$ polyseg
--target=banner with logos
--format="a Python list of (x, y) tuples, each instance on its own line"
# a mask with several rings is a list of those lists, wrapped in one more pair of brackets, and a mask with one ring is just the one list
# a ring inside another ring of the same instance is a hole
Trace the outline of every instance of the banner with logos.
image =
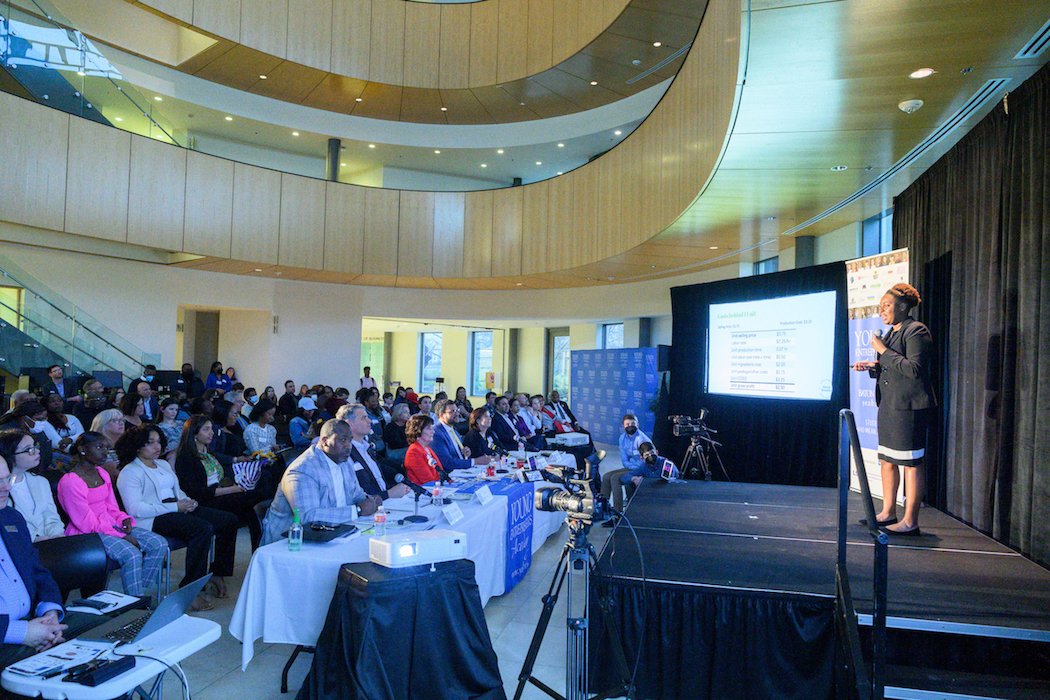
[[(909, 257), (907, 248), (851, 260), (846, 263), (847, 285), (847, 303), (849, 342), (849, 362), (851, 366), (858, 361), (875, 361), (875, 353), (870, 344), (872, 336), (881, 330), (885, 335), (886, 329), (879, 317), (879, 302), (888, 289), (895, 284), (908, 281)], [(877, 428), (877, 408), (875, 400), (875, 381), (865, 372), (850, 371), (850, 408), (854, 414), (861, 446), (861, 451), (872, 496), (882, 499), (881, 469), (877, 456), (878, 439)], [(859, 482), (855, 467), (851, 461), (851, 489), (859, 491)], [(903, 477), (897, 497), (899, 503), (903, 503)]]
[(652, 405), (659, 390), (659, 373), (657, 369), (658, 348), (631, 348), (629, 349), (573, 351), (571, 355), (571, 372), (572, 410), (580, 424), (590, 432), (594, 441), (606, 444), (616, 444), (622, 429), (622, 416), (628, 412), (637, 416), (640, 429), (651, 437), (655, 420)]
[(505, 480), (492, 488), (492, 492), (497, 495), (505, 495), (508, 500), (506, 561), (505, 572), (505, 592), (511, 591), (524, 577), (530, 569), (532, 558), (532, 541), (534, 517), (534, 485), (530, 483), (522, 483)]

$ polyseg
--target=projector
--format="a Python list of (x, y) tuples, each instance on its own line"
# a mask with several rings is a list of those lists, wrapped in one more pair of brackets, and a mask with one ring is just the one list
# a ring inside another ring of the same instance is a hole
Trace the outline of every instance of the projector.
[(433, 530), (429, 531), (393, 534), (370, 538), (369, 549), (370, 560), (374, 563), (391, 568), (396, 568), (461, 559), (467, 557), (467, 542), (465, 533), (448, 530)]

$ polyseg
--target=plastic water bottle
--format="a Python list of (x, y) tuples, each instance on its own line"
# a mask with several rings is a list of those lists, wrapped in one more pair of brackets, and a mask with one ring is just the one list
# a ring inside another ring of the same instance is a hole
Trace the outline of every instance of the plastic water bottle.
[(299, 509), (293, 510), (293, 521), (288, 533), (288, 543), (289, 551), (301, 551), (303, 540), (303, 527), (300, 518)]
[(374, 528), (375, 536), (383, 536), (387, 534), (387, 514), (383, 506), (379, 505), (374, 515)]
[(440, 486), (435, 485), (431, 490), (432, 500), (432, 504), (439, 506), (439, 507), (444, 505), (442, 494), (442, 490)]

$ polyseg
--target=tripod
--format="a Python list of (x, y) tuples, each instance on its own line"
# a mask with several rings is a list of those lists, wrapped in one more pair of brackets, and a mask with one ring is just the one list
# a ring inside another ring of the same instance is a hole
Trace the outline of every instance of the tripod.
[[(518, 679), (514, 700), (519, 700), (528, 681), (556, 700), (588, 700), (587, 690), (588, 676), (589, 581), (590, 573), (597, 563), (597, 555), (587, 539), (590, 523), (570, 516), (565, 519), (569, 527), (569, 538), (563, 550), (547, 593), (542, 599), (543, 608)], [(571, 568), (581, 573), (583, 592), (582, 615), (574, 615), (574, 576), (568, 575), (566, 678), (566, 695), (562, 696), (538, 679), (531, 675), (540, 647), (562, 587)], [(599, 602), (605, 624), (613, 640), (614, 659), (620, 672), (621, 685), (611, 691), (594, 696), (593, 700), (620, 696), (633, 697), (634, 690), (631, 686), (631, 677), (618, 632), (607, 599)]]
[(717, 449), (721, 444), (709, 437), (714, 431), (701, 424), (697, 432), (690, 437), (690, 445), (687, 449), (684, 457), (681, 472), (683, 478), (699, 478), (700, 473), (706, 481), (712, 480), (711, 463), (713, 456), (726, 480), (730, 481), (726, 468)]

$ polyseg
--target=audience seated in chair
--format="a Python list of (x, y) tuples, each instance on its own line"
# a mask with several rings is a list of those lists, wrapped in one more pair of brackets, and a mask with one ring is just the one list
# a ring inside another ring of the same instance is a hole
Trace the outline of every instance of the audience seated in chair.
[[(124, 434), (126, 424), (123, 413), (115, 408), (104, 410), (97, 414), (91, 425), (90, 430), (101, 434), (106, 438), (110, 445), (115, 445)], [(112, 480), (116, 480), (119, 472), (119, 462), (116, 452), (111, 450), (103, 466), (110, 475)]]
[[(213, 535), (215, 539), (215, 558), (211, 568), (212, 580), (219, 597), (227, 597), (225, 578), (233, 574), (238, 518), (231, 513), (200, 505), (179, 487), (178, 478), (169, 463), (159, 457), (166, 452), (166, 437), (156, 425), (147, 426), (127, 432), (116, 445), (122, 466), (117, 485), (127, 510), (137, 521), (139, 526), (164, 537), (186, 543), (185, 575), (179, 583), (181, 587), (204, 576), (208, 571), (208, 561)], [(193, 610), (207, 610), (214, 606), (201, 594), (193, 604)]]
[(317, 444), (311, 446), (288, 467), (265, 517), (264, 526), (264, 543), (274, 542), (281, 538), (293, 521), (293, 512), (297, 510), (303, 523), (318, 521), (341, 523), (351, 522), (358, 514), (371, 515), (383, 500), (377, 496), (368, 496), (359, 484), (351, 466), (347, 462), (352, 446), (351, 428), (342, 420), (332, 419), (323, 424)]
[(31, 540), (35, 542), (64, 536), (65, 525), (60, 518), (53, 496), (51, 482), (31, 471), (39, 466), (40, 456), (38, 447), (31, 437), (20, 429), (6, 429), (0, 432), (0, 456), (5, 460), (16, 480), (10, 489), (10, 496), (6, 504), (13, 505), (24, 518)]
[(11, 473), (5, 460), (0, 458), (0, 550), (0, 587), (5, 592), (0, 602), (0, 633), (2, 640), (0, 647), (0, 668), (61, 643), (66, 626), (61, 623), (64, 615), (60, 590), (50, 573), (42, 566), (24, 520), (18, 511), (8, 506), (10, 487), (19, 477)]
[(469, 449), (471, 455), (477, 457), (488, 456), (497, 457), (506, 453), (498, 444), (494, 438), (491, 430), (492, 416), (486, 408), (478, 408), (471, 412), (468, 424), (470, 428), (463, 440), (464, 447)]
[(119, 509), (109, 474), (102, 466), (108, 455), (111, 446), (102, 434), (89, 431), (80, 436), (74, 444), (73, 470), (60, 479), (58, 486), (58, 497), (70, 520), (65, 532), (69, 535), (96, 533), (100, 536), (108, 556), (120, 564), (123, 587), (128, 595), (143, 596), (149, 587), (159, 584), (160, 572), (168, 554), (168, 546), (163, 537), (137, 525), (133, 518)]
[(358, 482), (366, 493), (371, 496), (379, 496), (384, 499), (401, 497), (409, 492), (408, 487), (401, 484), (389, 484), (378, 462), (369, 452), (370, 444), (368, 440), (371, 430), (371, 422), (363, 405), (354, 403), (341, 407), (336, 416), (351, 428), (351, 447), (349, 459)]
[(44, 405), (47, 411), (47, 421), (54, 431), (54, 435), (48, 437), (58, 437), (57, 441), (52, 442), (53, 450), (60, 453), (68, 453), (75, 439), (84, 432), (84, 427), (78, 418), (74, 415), (64, 413), (65, 403), (60, 395), (55, 392), (46, 396)]
[(175, 469), (181, 490), (201, 505), (231, 513), (236, 516), (241, 524), (248, 527), (253, 551), (258, 547), (262, 535), (261, 526), (254, 512), (255, 504), (268, 499), (272, 493), (272, 482), (264, 483), (267, 472), (263, 471), (258, 484), (250, 492), (234, 482), (232, 467), (228, 473), (209, 451), (213, 436), (212, 422), (207, 416), (195, 415), (187, 422), (177, 451)]
[(441, 463), (448, 472), (479, 466), (487, 465), (492, 458), (484, 455), (474, 455), (470, 449), (464, 445), (460, 436), (455, 427), (455, 420), (458, 412), (454, 403), (446, 399), (439, 402), (436, 407), (437, 414), (439, 419), (435, 427), (432, 448)]

